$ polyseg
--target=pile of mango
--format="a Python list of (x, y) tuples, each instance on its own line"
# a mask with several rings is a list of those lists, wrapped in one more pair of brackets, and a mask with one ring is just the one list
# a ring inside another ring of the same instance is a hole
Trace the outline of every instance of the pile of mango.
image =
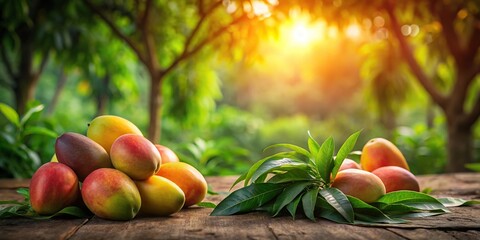
[(364, 145), (360, 159), (360, 164), (350, 159), (345, 159), (340, 168), (331, 186), (337, 188), (345, 194), (359, 198), (365, 202), (370, 203), (375, 201), (387, 193), (399, 190), (419, 191), (420, 189), (418, 181), (413, 173), (411, 173), (407, 161), (399, 149), (391, 142), (383, 138), (373, 138)]
[(63, 134), (56, 139), (55, 146), (55, 154), (50, 162), (43, 165), (33, 175), (29, 188), (31, 206), (36, 213), (43, 215), (51, 215), (68, 206), (83, 204), (93, 213), (101, 218), (115, 220), (129, 220), (138, 215), (151, 216), (167, 216), (200, 202), (205, 198), (207, 191), (207, 182), (201, 173), (190, 165), (180, 162), (176, 154), (168, 147), (153, 143), (142, 135), (141, 131), (131, 122), (121, 117), (110, 115), (103, 115), (92, 120), (88, 126), (86, 136), (78, 133), (68, 132)]

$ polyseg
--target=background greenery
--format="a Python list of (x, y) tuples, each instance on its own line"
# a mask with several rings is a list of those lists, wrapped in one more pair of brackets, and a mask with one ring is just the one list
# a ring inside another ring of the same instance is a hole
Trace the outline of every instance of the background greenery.
[[(0, 65), (2, 114), (0, 118), (1, 136), (0, 177), (29, 177), (40, 164), (49, 161), (54, 152), (54, 138), (65, 131), (85, 133), (88, 122), (99, 114), (112, 114), (124, 117), (136, 124), (147, 136), (150, 132), (152, 113), (150, 107), (152, 82), (157, 81), (150, 65), (127, 43), (129, 39), (142, 48), (141, 26), (146, 26), (154, 38), (158, 56), (158, 72), (166, 74), (159, 79), (161, 100), (160, 116), (161, 138), (154, 141), (172, 148), (182, 160), (191, 164), (207, 175), (226, 175), (243, 173), (254, 162), (268, 154), (262, 150), (273, 143), (291, 143), (306, 147), (308, 131), (321, 142), (332, 135), (339, 145), (353, 132), (363, 129), (355, 150), (360, 150), (369, 139), (376, 137), (389, 138), (402, 150), (415, 174), (444, 173), (447, 162), (447, 121), (441, 109), (432, 102), (403, 61), (395, 41), (369, 38), (379, 33), (365, 31), (367, 10), (356, 17), (354, 7), (347, 9), (352, 15), (344, 14), (333, 20), (310, 1), (272, 1), (272, 17), (251, 13), (246, 5), (258, 1), (228, 1), (244, 7), (229, 15), (225, 10), (229, 5), (220, 1), (152, 1), (139, 1), (156, 14), (148, 26), (132, 20), (142, 14), (142, 5), (137, 9), (134, 1), (15, 1), (1, 0), (0, 5), (3, 12), (1, 21), (2, 61)], [(437, 43), (428, 28), (435, 28), (436, 20), (426, 19), (424, 13), (404, 11), (399, 19), (420, 25), (420, 35), (408, 39), (416, 48), (415, 55), (427, 73), (436, 72), (438, 86), (451, 87), (455, 73), (450, 57), (445, 63), (432, 61), (432, 55), (441, 57), (446, 48), (443, 42)], [(35, 47), (31, 57), (32, 71), (39, 73), (33, 96), (24, 109), (19, 108), (15, 87), (21, 77), (21, 64), (26, 46)], [(296, 21), (304, 21), (307, 26), (323, 22), (337, 31), (323, 30), (324, 35), (307, 42), (295, 42), (289, 29)], [(480, 162), (480, 125), (477, 120), (472, 129), (474, 162)], [(467, 20), (479, 14), (480, 7), (471, 0), (460, 4), (458, 16), (467, 10)], [(466, 106), (472, 106), (480, 91), (480, 81), (478, 75), (468, 89)], [(116, 24), (125, 36), (120, 38), (88, 4), (93, 4)], [(317, 1), (333, 11), (348, 6), (349, 1), (335, 5), (328, 1)], [(360, 35), (349, 36), (347, 30), (352, 22), (361, 27)], [(182, 54), (206, 40), (200, 51), (188, 56)], [(210, 17), (202, 6), (217, 6), (217, 10)], [(9, 73), (8, 63), (18, 64), (17, 75)], [(213, 35), (209, 33), (228, 25), (229, 32)], [(242, 24), (233, 24), (237, 15), (241, 18), (249, 16)], [(370, 24), (376, 24), (381, 14), (372, 14)], [(412, 9), (416, 1), (407, 1), (406, 8)], [(25, 39), (25, 28), (29, 29), (32, 39)], [(288, 15), (275, 15), (274, 11), (285, 12), (288, 7)], [(10, 120), (15, 113), (23, 123)], [(207, 19), (196, 32), (196, 26), (203, 18)], [(477, 53), (473, 66), (480, 61)], [(420, 10), (429, 11), (428, 7), (419, 6)], [(17, 113), (7, 110), (10, 105)]]

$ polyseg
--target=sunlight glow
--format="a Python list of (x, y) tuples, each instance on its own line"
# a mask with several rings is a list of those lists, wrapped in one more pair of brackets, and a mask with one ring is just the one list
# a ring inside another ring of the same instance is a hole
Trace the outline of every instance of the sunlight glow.
[(283, 25), (283, 40), (287, 44), (299, 47), (307, 47), (323, 39), (327, 33), (326, 25), (325, 22), (312, 22), (308, 21), (308, 18), (296, 18), (291, 23)]
[(359, 25), (357, 24), (350, 24), (345, 30), (345, 32), (346, 36), (352, 39), (358, 39), (361, 35), (361, 29)]

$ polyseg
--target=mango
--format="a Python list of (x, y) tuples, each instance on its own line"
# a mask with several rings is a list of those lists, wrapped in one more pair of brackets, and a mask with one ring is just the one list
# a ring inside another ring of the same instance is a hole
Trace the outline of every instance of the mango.
[(135, 218), (141, 207), (141, 199), (140, 194), (133, 180), (119, 170), (108, 168), (102, 168), (96, 170), (86, 177), (82, 185), (81, 192), (84, 202), (88, 209), (98, 217), (111, 220), (129, 220)]
[(365, 144), (363, 148), (361, 157), (360, 162), (362, 169), (370, 172), (378, 168), (386, 166), (396, 166), (404, 168), (408, 170), (410, 169), (407, 163), (405, 158), (399, 149), (391, 142), (383, 138), (374, 138), (369, 141)]
[(420, 191), (419, 183), (414, 175), (409, 171), (403, 168), (395, 166), (385, 166), (387, 167), (382, 167), (375, 169), (372, 173), (379, 177), (385, 185), (386, 193), (394, 191), (403, 190)]
[(50, 215), (55, 213), (68, 206), (72, 205), (79, 197), (79, 182), (77, 177), (73, 170), (64, 164), (55, 162), (49, 162), (39, 167), (32, 177), (29, 187), (30, 193), (30, 202), (33, 210), (37, 213), (43, 215)]
[(57, 138), (55, 144), (55, 154), (58, 161), (72, 168), (77, 175), (80, 181), (82, 181), (93, 171), (100, 168), (111, 168), (113, 167), (108, 154), (104, 148), (96, 142), (85, 136), (77, 133), (67, 132)]
[(103, 115), (95, 118), (88, 124), (87, 137), (88, 137), (104, 147), (109, 154), (111, 146), (116, 139), (120, 136), (126, 134), (132, 134), (143, 135), (136, 125), (124, 118), (118, 116), (108, 115)]
[(342, 171), (339, 171), (331, 186), (339, 189), (345, 194), (358, 198), (363, 201), (369, 203), (374, 202), (386, 193), (385, 187), (381, 179), (377, 176), (370, 172), (362, 170), (356, 169), (346, 169)]
[(126, 134), (119, 137), (112, 145), (110, 155), (113, 166), (117, 169), (125, 173), (134, 180), (144, 180), (157, 173), (160, 168), (161, 162), (161, 155), (152, 142), (142, 136), (134, 134)]
[(177, 155), (169, 148), (165, 146), (159, 144), (155, 144), (155, 146), (158, 150), (161, 156), (162, 160), (162, 164), (172, 162), (179, 162), (179, 159)]
[(140, 214), (147, 216), (167, 216), (175, 213), (181, 210), (185, 202), (185, 196), (182, 190), (174, 183), (166, 178), (154, 175), (147, 179), (142, 181), (134, 181), (140, 193), (141, 199), (141, 203)]
[(184, 208), (191, 206), (200, 202), (204, 199), (206, 195), (208, 190), (208, 186), (206, 181), (203, 175), (196, 169), (192, 166), (186, 163), (182, 162), (174, 162), (170, 163), (162, 164), (160, 170), (156, 175), (164, 177), (172, 181), (181, 188), (185, 195), (185, 201)]
[(347, 169), (361, 169), (361, 167), (358, 163), (351, 159), (344, 159), (344, 160), (341, 165), (339, 169), (339, 171), (341, 171)]

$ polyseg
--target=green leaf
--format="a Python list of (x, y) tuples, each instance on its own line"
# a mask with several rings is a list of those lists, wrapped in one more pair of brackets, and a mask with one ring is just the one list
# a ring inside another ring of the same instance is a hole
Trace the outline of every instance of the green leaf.
[(216, 206), (217, 205), (211, 202), (202, 202), (195, 204), (200, 207), (207, 208), (215, 208)]
[(251, 211), (261, 206), (269, 201), (281, 193), (284, 187), (282, 184), (264, 183), (254, 183), (250, 185), (237, 190), (233, 192), (218, 204), (216, 208), (212, 211), (211, 216), (222, 216), (229, 215)]
[(352, 223), (354, 222), (354, 212), (352, 206), (349, 201), (346, 195), (339, 190), (335, 188), (325, 188), (327, 189), (323, 189), (319, 192), (322, 197), (338, 212), (339, 212), (342, 217), (344, 217), (347, 222)]
[(339, 223), (349, 224), (349, 222), (345, 220), (345, 218), (334, 208), (322, 197), (320, 195), (317, 199), (316, 209), (318, 213), (318, 216), (331, 221)]
[(315, 219), (315, 207), (319, 190), (318, 188), (313, 188), (305, 193), (302, 197), (302, 204), (304, 211), (306, 217), (313, 221), (317, 221)]
[(260, 160), (253, 164), (246, 174), (243, 180), (245, 180), (244, 182), (244, 186), (247, 186), (250, 182), (250, 180), (255, 173), (262, 164), (267, 161), (274, 159), (286, 158), (291, 156), (293, 155), (292, 152), (282, 152), (264, 158)]
[(11, 107), (3, 103), (0, 103), (0, 112), (5, 116), (8, 121), (18, 127), (20, 126), (19, 117), (19, 116), (15, 110)]
[(478, 200), (466, 200), (458, 198), (448, 197), (446, 198), (437, 198), (438, 201), (442, 203), (445, 207), (452, 207), (467, 206), (476, 204), (480, 204), (480, 201)]
[(273, 206), (273, 216), (274, 216), (278, 215), (283, 208), (294, 200), (298, 195), (302, 193), (305, 188), (312, 183), (306, 182), (297, 182), (291, 184), (286, 187), (280, 195), (278, 195)]
[(281, 147), (286, 148), (292, 150), (297, 153), (302, 155), (308, 158), (312, 157), (311, 156), (311, 154), (305, 149), (301, 147), (292, 144), (288, 144), (285, 143), (281, 144), (276, 144), (269, 146), (268, 147), (264, 149), (264, 151), (273, 148)]
[(270, 183), (281, 183), (297, 181), (309, 180), (313, 180), (313, 178), (308, 172), (303, 169), (293, 169), (289, 170), (284, 173), (278, 173), (272, 177), (267, 181)]
[(43, 127), (33, 126), (29, 126), (24, 130), (23, 135), (24, 136), (33, 135), (31, 134), (47, 136), (53, 138), (57, 138), (58, 136), (59, 135), (55, 132)]
[(351, 196), (347, 196), (353, 208), (355, 217), (355, 223), (405, 223), (406, 221), (402, 219), (396, 218), (392, 218), (383, 213), (382, 211), (375, 207), (366, 203), (359, 199)]
[(402, 203), (423, 202), (428, 202), (439, 203), (441, 204), (438, 200), (431, 196), (430, 195), (419, 192), (407, 190), (399, 190), (401, 191), (396, 191), (388, 193), (384, 195), (375, 202), (389, 204), (398, 203)]
[(284, 159), (272, 159), (264, 162), (254, 173), (251, 178), (251, 181), (254, 182), (261, 176), (274, 170), (283, 169), (283, 170), (299, 168), (304, 167), (305, 169), (307, 165), (305, 163), (297, 161), (297, 160), (286, 158), (282, 158)]
[(20, 125), (22, 126), (30, 119), (33, 114), (41, 111), (45, 108), (44, 107), (41, 103), (40, 105), (38, 105), (29, 109), (23, 116), (20, 121)]
[(332, 137), (330, 137), (321, 145), (320, 149), (315, 157), (315, 164), (319, 173), (321, 177), (326, 183), (330, 183), (330, 175), (333, 165), (334, 142)]
[(444, 214), (447, 212), (440, 210), (435, 210), (437, 211), (421, 212), (408, 212), (408, 213), (392, 215), (393, 217), (401, 219), (406, 218), (416, 218), (434, 216)]
[(312, 156), (316, 156), (320, 148), (320, 146), (316, 140), (312, 137), (309, 131), (308, 132), (308, 144), (309, 150)]
[(448, 211), (443, 204), (433, 197), (429, 195), (423, 193), (412, 191), (402, 190), (388, 193), (383, 196), (372, 204), (376, 206), (384, 212), (389, 214), (393, 214), (404, 213), (416, 210), (429, 211), (435, 210), (439, 210)]
[(286, 206), (286, 208), (291, 215), (294, 220), (296, 216), (296, 212), (298, 208), (298, 206), (303, 196), (303, 194), (299, 194), (295, 199)]
[(232, 185), (229, 190), (230, 190), (239, 183), (244, 180), (245, 180), (246, 177), (248, 172), (243, 173), (240, 177), (238, 177), (234, 183)]
[(469, 164), (465, 164), (465, 166), (466, 168), (476, 172), (480, 172), (480, 163), (467, 163)]
[(344, 160), (350, 153), (353, 149), (356, 143), (361, 131), (358, 131), (348, 137), (339, 150), (336, 156), (334, 164), (334, 167), (331, 173), (332, 174), (332, 178), (335, 179), (335, 177), (341, 165)]

